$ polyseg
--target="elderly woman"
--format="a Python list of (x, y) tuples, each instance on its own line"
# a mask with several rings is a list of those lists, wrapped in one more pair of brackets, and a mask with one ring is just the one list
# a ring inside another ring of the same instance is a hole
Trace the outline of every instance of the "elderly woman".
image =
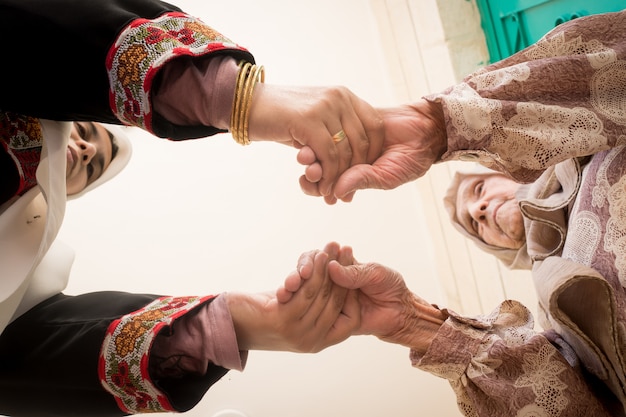
[[(390, 188), (423, 175), (433, 163), (457, 160), (474, 161), (503, 174), (459, 177), (446, 202), (457, 228), (512, 268), (531, 268), (539, 303), (539, 321), (545, 331), (535, 332), (531, 312), (517, 301), (505, 301), (489, 315), (469, 318), (429, 304), (408, 290), (397, 273), (378, 264), (329, 265), (330, 276), (337, 284), (360, 290), (361, 324), (357, 334), (374, 334), (383, 340), (410, 347), (413, 366), (448, 380), (455, 391), (460, 409), (468, 416), (607, 416), (626, 415), (626, 292), (626, 111), (626, 11), (580, 18), (559, 26), (531, 47), (467, 76), (461, 83), (408, 105), (384, 110), (386, 135), (384, 153), (373, 165), (352, 167), (337, 183), (337, 196), (362, 188)], [(285, 283), (286, 290), (297, 290), (297, 284)], [(289, 291), (280, 291), (282, 299), (288, 300)], [(531, 185), (519, 186), (504, 178)]]
[[(623, 416), (626, 403), (624, 392), (626, 339), (623, 330), (626, 326), (626, 297), (623, 268), (626, 252), (624, 242), (624, 185), (626, 181), (626, 147), (619, 146), (611, 150), (597, 153), (590, 158), (568, 160), (549, 168), (534, 184), (521, 185), (497, 171), (456, 175), (444, 201), (455, 227), (482, 249), (496, 256), (509, 268), (531, 269), (539, 303), (539, 322), (544, 331), (536, 332), (531, 311), (516, 300), (506, 300), (487, 316), (469, 317), (429, 304), (407, 288), (400, 274), (379, 264), (354, 262), (346, 267), (332, 261), (328, 268), (331, 278), (339, 285), (359, 290), (360, 326), (355, 334), (372, 334), (384, 341), (410, 347), (413, 366), (448, 380), (455, 392), (460, 410), (467, 416)], [(279, 292), (282, 302), (298, 289), (298, 283), (287, 282)]]
[[(626, 181), (626, 146), (619, 146), (589, 157), (569, 159), (549, 168), (533, 184), (521, 184), (502, 173), (482, 168), (456, 173), (444, 199), (445, 206), (455, 227), (483, 250), (497, 257), (509, 268), (531, 269), (539, 301), (539, 322), (545, 331), (537, 333), (530, 310), (514, 300), (505, 301), (487, 316), (467, 317), (429, 304), (407, 288), (400, 274), (382, 265), (352, 261), (352, 265), (329, 264), (329, 273), (336, 284), (358, 290), (361, 325), (355, 334), (373, 334), (385, 341), (410, 347), (413, 366), (447, 379), (457, 394), (460, 409), (466, 416), (624, 416), (623, 382), (626, 370), (623, 359), (626, 346), (623, 329), (626, 325), (626, 294), (621, 267), (626, 256), (620, 225), (624, 225), (624, 185)], [(303, 281), (292, 276), (278, 292), (280, 302), (288, 302)], [(352, 257), (350, 247), (345, 247), (344, 260)]]

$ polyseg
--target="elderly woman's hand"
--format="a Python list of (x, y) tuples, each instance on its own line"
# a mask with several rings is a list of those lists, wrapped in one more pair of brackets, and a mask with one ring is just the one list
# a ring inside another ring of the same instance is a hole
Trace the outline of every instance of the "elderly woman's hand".
[[(358, 291), (356, 301), (360, 309), (360, 326), (354, 334), (371, 334), (387, 342), (404, 345), (422, 353), (427, 350), (441, 325), (447, 317), (446, 313), (428, 303), (410, 291), (399, 273), (387, 267), (374, 263), (355, 263), (347, 266), (335, 261), (331, 261), (328, 266), (330, 277), (338, 285)], [(350, 247), (343, 247), (340, 251), (351, 251)], [(354, 300), (348, 299), (348, 304)]]

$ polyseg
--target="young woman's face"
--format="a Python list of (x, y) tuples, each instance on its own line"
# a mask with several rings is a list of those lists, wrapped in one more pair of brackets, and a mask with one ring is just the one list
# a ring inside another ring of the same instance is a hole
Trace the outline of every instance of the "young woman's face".
[(67, 164), (66, 171), (67, 193), (69, 195), (78, 193), (102, 175), (102, 174), (108, 167), (112, 159), (113, 142), (112, 135), (101, 125), (97, 123), (87, 122), (77, 122), (73, 123), (67, 150)]
[(503, 248), (516, 249), (520, 248), (525, 243), (525, 234), (522, 214), (515, 196), (519, 184), (501, 174), (496, 174), (488, 176), (471, 175), (462, 180), (458, 189), (456, 205), (457, 221), (471, 234), (478, 237), (487, 244)]

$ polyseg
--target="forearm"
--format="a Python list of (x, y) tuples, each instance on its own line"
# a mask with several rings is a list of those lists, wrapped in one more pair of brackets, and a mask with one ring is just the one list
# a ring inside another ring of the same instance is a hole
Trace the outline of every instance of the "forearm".
[(452, 313), (441, 328), (426, 352), (411, 351), (412, 364), (417, 368), (448, 380), (456, 394), (461, 409), (468, 415), (489, 416), (510, 416), (535, 410), (540, 414), (549, 410), (563, 416), (575, 416), (582, 415), (607, 416), (612, 415), (607, 409), (606, 398), (599, 398), (594, 386), (598, 381), (589, 381), (576, 361), (574, 351), (556, 334), (541, 334), (534, 331), (532, 319), (527, 309), (517, 302), (506, 301), (489, 315), (472, 318), (464, 317)]
[[(489, 167), (508, 172), (520, 181), (532, 181), (546, 168), (569, 158), (591, 154), (618, 145), (618, 138), (626, 133), (626, 121), (616, 105), (624, 91), (624, 83), (619, 68), (626, 55), (626, 11), (618, 14), (586, 17), (561, 25), (535, 45), (469, 76), (463, 82), (427, 99), (441, 105), (445, 116), (448, 140), (448, 150), (442, 157), (443, 161), (456, 159), (479, 162)], [(607, 27), (617, 28), (608, 32)]]
[[(211, 81), (216, 75), (204, 75), (204, 69), (210, 68), (205, 66), (212, 58), (227, 55), (233, 59), (254, 62), (254, 58), (247, 50), (234, 44), (230, 40), (196, 18), (182, 14), (167, 14), (157, 19), (126, 27), (118, 36), (107, 61), (107, 69), (110, 81), (111, 105), (119, 120), (127, 124), (139, 126), (160, 137), (165, 137), (175, 140), (205, 137), (221, 131), (217, 126), (200, 124), (192, 125), (180, 125), (170, 121), (154, 109), (153, 96), (157, 91), (168, 90), (167, 82), (177, 82), (176, 77), (164, 79), (165, 71), (171, 65), (177, 66), (171, 70), (173, 74), (180, 73), (180, 69), (190, 65), (188, 73), (193, 75), (192, 82), (198, 85), (208, 76)], [(202, 114), (201, 108), (198, 112), (184, 115), (192, 118)], [(211, 97), (202, 97), (198, 100), (206, 102)], [(201, 94), (205, 89), (198, 89), (195, 93)], [(216, 86), (211, 86), (213, 94)]]
[[(180, 10), (174, 6), (157, 0), (126, 0), (122, 2), (111, 2), (107, 0), (95, 0), (88, 2), (78, 2), (67, 0), (28, 1), (16, 0), (0, 0), (0, 36), (6, 41), (2, 52), (21, 65), (3, 65), (1, 72), (3, 79), (13, 81), (4, 85), (0, 100), (2, 110), (53, 120), (83, 120), (119, 123), (109, 104), (109, 83), (105, 67), (109, 48), (126, 24), (137, 18), (153, 19), (165, 13)], [(30, 22), (31, 30), (24, 31), (24, 22)], [(129, 68), (138, 63), (129, 63)]]
[(155, 94), (153, 99), (155, 111), (161, 115), (171, 123), (184, 126), (196, 126), (200, 125), (211, 126), (224, 130), (229, 130), (237, 75), (239, 70), (237, 61), (229, 56), (217, 56), (196, 59), (188, 57), (182, 57), (173, 61), (163, 69), (160, 85)]
[[(71, 297), (60, 294), (43, 302), (16, 319), (0, 336), (0, 370), (0, 413), (10, 415), (56, 415), (111, 416), (143, 411), (185, 411), (194, 406), (217, 380), (227, 372), (226, 367), (242, 367), (234, 335), (228, 335), (228, 314), (211, 312), (211, 297), (161, 298), (157, 296), (116, 292), (100, 292)], [(76, 385), (80, 386), (80, 395), (76, 394)], [(230, 337), (231, 350), (227, 351)]]
[(208, 303), (204, 304), (178, 319), (169, 327), (159, 333), (150, 352), (150, 360), (151, 374), (154, 378), (169, 377), (183, 377), (190, 374), (205, 375), (211, 366), (215, 365), (223, 368), (243, 371), (247, 355), (247, 351), (240, 351), (226, 297), (223, 293)]
[[(205, 137), (225, 129), (223, 115), (216, 115), (214, 109), (230, 112), (232, 107), (228, 102), (222, 107), (222, 96), (232, 102), (232, 93), (221, 91), (222, 85), (202, 84), (202, 78), (192, 78), (196, 87), (182, 92), (195, 99), (187, 107), (183, 96), (171, 102), (175, 106), (181, 106), (178, 113), (188, 119), (172, 117), (171, 121), (159, 114), (152, 101), (158, 87), (164, 87), (163, 81), (176, 84), (178, 80), (161, 73), (175, 73), (183, 62), (191, 71), (198, 70), (196, 77), (204, 77), (202, 65), (214, 57), (230, 57), (235, 60), (254, 61), (251, 54), (198, 19), (183, 13), (176, 7), (157, 0), (127, 0), (119, 3), (97, 0), (87, 3), (53, 0), (44, 3), (13, 0), (0, 0), (0, 35), (8, 41), (4, 52), (23, 65), (3, 66), (3, 77), (14, 81), (6, 85), (0, 98), (0, 106), (3, 110), (53, 120), (80, 120), (137, 125), (161, 137), (176, 139)], [(80, 59), (69, 54), (60, 59), (60, 45), (65, 45), (73, 51), (81, 51)], [(23, 22), (34, 22), (32, 30), (22, 31)], [(209, 84), (214, 78), (210, 72), (205, 79)], [(200, 96), (208, 88), (209, 96)], [(205, 106), (212, 110), (203, 114)], [(38, 53), (31, 53), (35, 45)], [(199, 104), (198, 108), (190, 108), (194, 104)]]

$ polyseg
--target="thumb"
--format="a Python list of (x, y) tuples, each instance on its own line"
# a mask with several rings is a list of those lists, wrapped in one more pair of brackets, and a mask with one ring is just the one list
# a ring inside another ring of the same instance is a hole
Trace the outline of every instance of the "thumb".
[(359, 289), (363, 284), (363, 278), (360, 272), (360, 265), (350, 265), (344, 266), (332, 259), (328, 264), (327, 268), (329, 276), (334, 283), (342, 287), (350, 289)]
[(335, 185), (334, 190), (335, 196), (340, 199), (361, 189), (374, 188), (380, 188), (377, 183), (373, 166), (368, 164), (360, 164), (348, 168), (338, 179)]

